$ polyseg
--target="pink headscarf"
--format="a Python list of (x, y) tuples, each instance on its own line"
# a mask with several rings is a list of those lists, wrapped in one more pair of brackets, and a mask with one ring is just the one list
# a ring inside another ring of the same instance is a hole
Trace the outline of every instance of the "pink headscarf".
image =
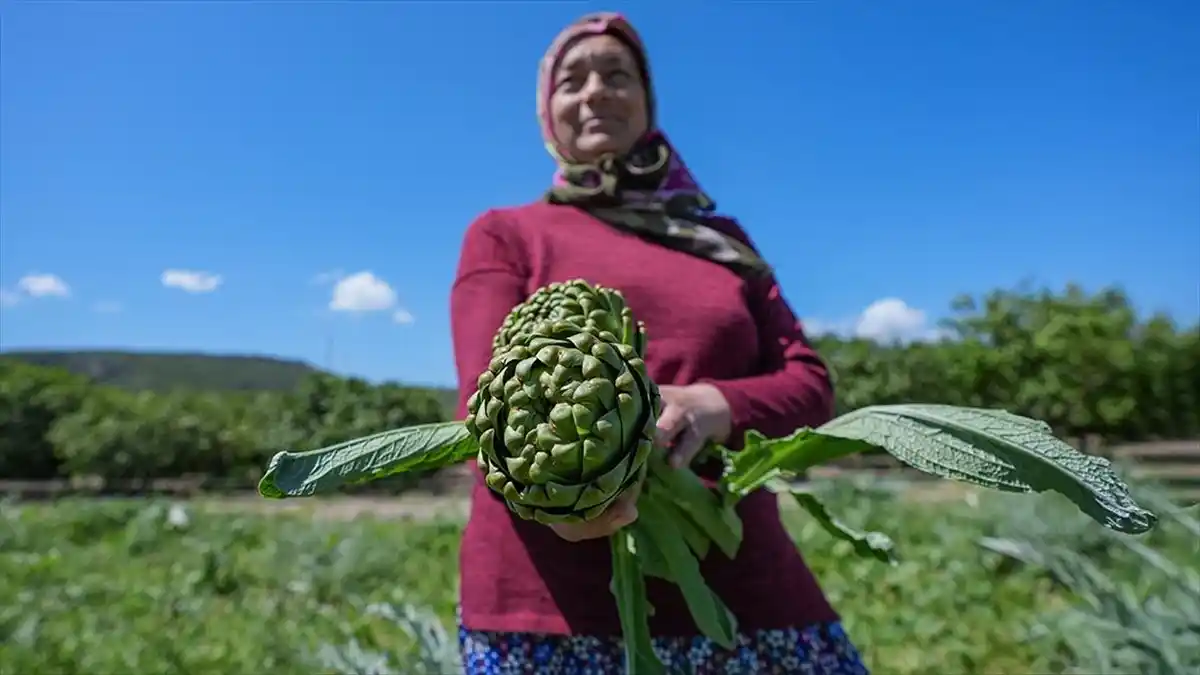
[[(640, 36), (628, 21), (620, 13), (600, 12), (586, 15), (567, 27), (554, 39), (539, 66), (537, 97), (537, 112), (542, 134), (547, 150), (560, 166), (578, 163), (567, 146), (555, 137), (550, 112), (550, 99), (553, 93), (553, 79), (555, 71), (566, 49), (580, 36), (588, 35), (611, 34), (628, 44), (641, 64), (647, 89), (649, 130), (638, 145), (659, 141), (667, 146), (670, 152), (668, 169), (663, 181), (654, 192), (656, 197), (665, 198), (678, 193), (703, 194), (697, 182), (679, 154), (656, 124), (656, 106), (646, 51)], [(561, 168), (554, 174), (553, 183), (560, 186), (565, 183)]]

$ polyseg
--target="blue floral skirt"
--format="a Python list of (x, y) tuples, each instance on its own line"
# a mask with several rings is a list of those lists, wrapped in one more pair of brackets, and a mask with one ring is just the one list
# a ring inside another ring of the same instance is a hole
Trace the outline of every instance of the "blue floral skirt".
[[(654, 650), (670, 675), (868, 675), (868, 670), (840, 624), (835, 622), (798, 629), (764, 630), (749, 636), (740, 635), (737, 649), (727, 650), (702, 637), (660, 637), (654, 639)], [(465, 675), (618, 675), (623, 672), (623, 644), (619, 638), (472, 631), (459, 627), (459, 637)]]

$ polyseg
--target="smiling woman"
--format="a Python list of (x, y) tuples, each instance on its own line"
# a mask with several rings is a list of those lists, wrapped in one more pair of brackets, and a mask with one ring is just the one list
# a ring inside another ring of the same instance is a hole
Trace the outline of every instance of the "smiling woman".
[(572, 39), (565, 43), (561, 59), (555, 63), (548, 61), (544, 66), (543, 80), (552, 83), (549, 99), (550, 115), (554, 138), (564, 141), (566, 160), (584, 163), (594, 162), (606, 154), (619, 154), (632, 147), (648, 130), (651, 103), (647, 87), (648, 73), (639, 53), (625, 41), (613, 34), (602, 33), (596, 35), (568, 33)]
[[(707, 441), (735, 447), (748, 429), (773, 437), (829, 420), (833, 397), (826, 368), (808, 344), (771, 271), (734, 220), (719, 215), (656, 123), (650, 72), (642, 42), (620, 15), (594, 14), (577, 21), (555, 38), (540, 67), (537, 102), (543, 137), (559, 168), (544, 199), (526, 206), (488, 211), (468, 227), (450, 300), (460, 393), (459, 418), (492, 356), (493, 337), (511, 309), (540, 287), (574, 278), (620, 290), (649, 335), (644, 365), (663, 396), (655, 440), (676, 467), (689, 464)], [(461, 642), (466, 673), (623, 673), (621, 626), (609, 583), (613, 575), (608, 537), (639, 517), (636, 488), (626, 492), (596, 518), (580, 523), (544, 525), (515, 516), (478, 473), (461, 553)], [(700, 563), (704, 579), (733, 613), (741, 630), (737, 649), (726, 649), (702, 635), (678, 586), (656, 578), (647, 581), (654, 649), (669, 673), (764, 673), (865, 674), (867, 669), (781, 523), (777, 500), (767, 492), (755, 492), (737, 504), (745, 535), (734, 559), (713, 551)], [(719, 467), (691, 464), (701, 476), (720, 478)]]

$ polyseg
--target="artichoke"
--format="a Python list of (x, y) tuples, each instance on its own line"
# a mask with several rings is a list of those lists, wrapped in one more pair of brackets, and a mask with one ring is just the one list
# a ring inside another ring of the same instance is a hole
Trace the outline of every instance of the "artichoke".
[[(503, 497), (511, 510), (522, 518), (547, 524), (585, 521), (596, 517), (624, 492), (645, 477), (661, 402), (658, 388), (648, 377), (643, 359), (644, 329), (633, 321), (619, 293), (566, 285), (542, 294), (538, 302), (516, 307), (509, 319), (523, 310), (526, 318), (505, 323), (521, 329), (509, 332), (478, 382), (478, 389), (468, 402), (467, 430), (479, 443), (478, 461), (488, 487)], [(534, 320), (552, 314), (564, 317), (557, 320)]]
[(611, 333), (632, 346), (639, 355), (644, 357), (645, 333), (641, 325), (636, 325), (620, 291), (599, 286), (594, 286), (580, 279), (563, 282), (553, 283), (538, 289), (523, 302), (512, 309), (493, 338), (493, 356), (497, 355), (512, 343), (517, 334), (527, 333), (537, 324), (544, 321), (569, 321), (583, 327), (591, 327)]

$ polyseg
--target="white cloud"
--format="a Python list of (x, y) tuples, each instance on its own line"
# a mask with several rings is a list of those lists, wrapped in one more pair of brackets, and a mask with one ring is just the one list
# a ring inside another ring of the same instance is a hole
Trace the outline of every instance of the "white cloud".
[(879, 341), (910, 340), (920, 338), (927, 330), (925, 312), (911, 307), (898, 298), (886, 298), (874, 302), (866, 308), (858, 318), (855, 327), (855, 336)]
[(334, 287), (329, 307), (333, 311), (360, 312), (371, 312), (391, 309), (396, 303), (398, 295), (389, 284), (369, 271), (363, 271), (341, 278)]
[(207, 272), (178, 269), (166, 269), (161, 276), (161, 283), (167, 288), (176, 288), (192, 294), (206, 293), (214, 291), (222, 284), (223, 280), (221, 276)]
[(393, 322), (400, 325), (409, 325), (414, 323), (416, 319), (409, 311), (397, 304), (398, 296), (395, 290), (383, 279), (374, 275), (371, 271), (361, 271), (345, 277), (339, 269), (321, 274), (314, 278), (313, 283), (328, 283), (335, 280), (329, 305), (330, 310), (341, 312), (364, 313), (389, 311)]
[(860, 313), (851, 319), (831, 320), (816, 318), (808, 319), (803, 322), (806, 332), (814, 336), (827, 334), (868, 339), (880, 342), (906, 342), (936, 339), (941, 333), (934, 327), (929, 325), (927, 314), (922, 310), (910, 306), (899, 298), (884, 298), (871, 303)]
[(31, 297), (67, 297), (71, 294), (68, 285), (58, 276), (51, 274), (30, 274), (21, 278), (18, 282), (18, 289)]
[(0, 288), (0, 307), (12, 307), (19, 304), (27, 299), (46, 298), (65, 298), (71, 295), (70, 288), (63, 279), (54, 274), (32, 273), (26, 275), (18, 280), (15, 289)]
[(98, 301), (92, 305), (92, 311), (97, 313), (108, 314), (120, 313), (123, 309), (123, 305), (121, 303), (114, 301)]

